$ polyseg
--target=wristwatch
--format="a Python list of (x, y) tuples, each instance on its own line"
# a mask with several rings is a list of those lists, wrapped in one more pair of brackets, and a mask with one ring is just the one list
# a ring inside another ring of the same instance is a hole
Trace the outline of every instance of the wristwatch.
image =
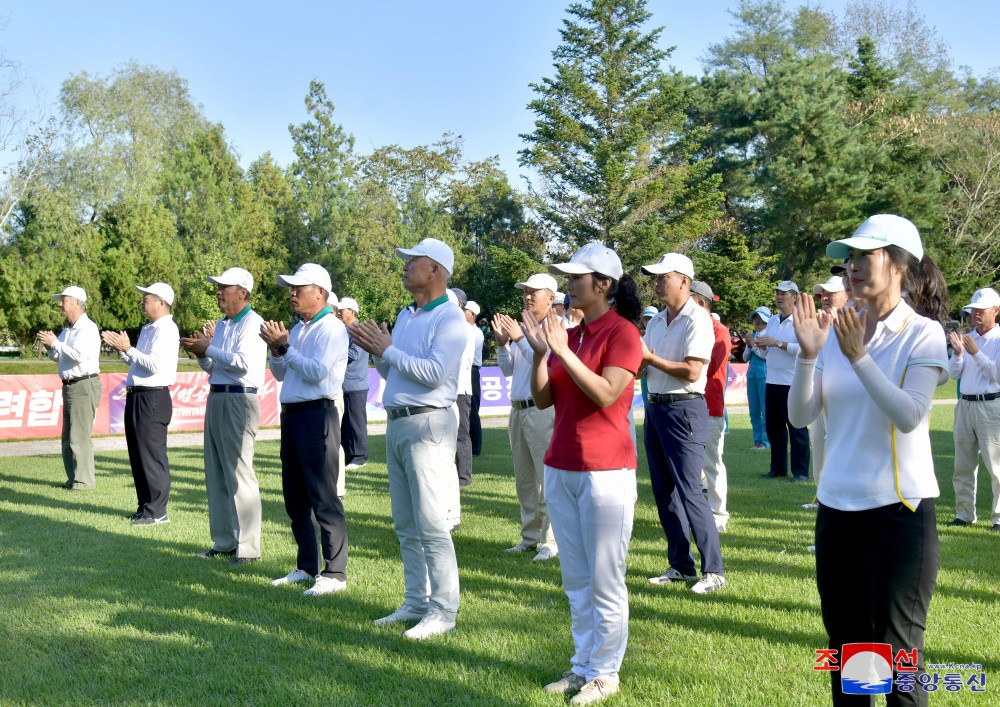
[(279, 346), (276, 350), (279, 357), (283, 357), (287, 353), (290, 348), (288, 344), (284, 344)]

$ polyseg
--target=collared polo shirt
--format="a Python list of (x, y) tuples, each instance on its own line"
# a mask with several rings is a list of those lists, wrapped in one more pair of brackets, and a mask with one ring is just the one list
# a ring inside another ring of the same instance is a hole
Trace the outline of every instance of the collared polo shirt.
[[(369, 363), (369, 354), (350, 338), (350, 342), (347, 367), (343, 384), (344, 392), (367, 391), (369, 387), (368, 377)], [(347, 335), (350, 337), (350, 330)]]
[(797, 339), (794, 330), (792, 313), (783, 319), (781, 315), (776, 313), (770, 318), (764, 331), (765, 336), (772, 337), (787, 344), (787, 351), (773, 346), (759, 352), (765, 357), (767, 364), (766, 383), (778, 385), (791, 385), (795, 366), (795, 358), (799, 350)]
[(234, 385), (262, 389), (264, 384), (265, 368), (267, 357), (267, 344), (260, 336), (260, 329), (264, 319), (248, 305), (232, 318), (224, 317), (217, 322), (212, 340), (206, 351), (205, 357), (197, 359), (200, 367), (209, 374), (209, 384)]
[(142, 327), (136, 345), (119, 354), (121, 359), (130, 366), (125, 385), (150, 387), (171, 386), (176, 382), (179, 346), (179, 331), (170, 314), (168, 314)]
[(98, 328), (84, 311), (73, 325), (64, 328), (49, 348), (48, 355), (51, 359), (58, 362), (58, 373), (63, 380), (74, 379), (99, 373), (99, 364), (101, 341)]
[(279, 400), (283, 404), (325, 399), (334, 399), (341, 393), (347, 362), (349, 339), (345, 326), (336, 316), (332, 316), (332, 308), (328, 306), (318, 312), (311, 320), (298, 322), (289, 334), (289, 349), (284, 356), (271, 356), (271, 370), (276, 379), (282, 382)]
[[(636, 468), (636, 454), (631, 439), (628, 415), (633, 399), (633, 385), (628, 385), (616, 401), (606, 408), (601, 408), (580, 388), (557, 357), (551, 355), (548, 360), (550, 392), (555, 406), (555, 421), (552, 439), (544, 459), (544, 464), (566, 471), (592, 471)], [(637, 328), (612, 309), (589, 323), (585, 322), (568, 330), (569, 347), (589, 370), (601, 375), (606, 367), (619, 367), (636, 374), (642, 362), (641, 340)]]
[(472, 395), (472, 368), (474, 364), (476, 350), (479, 349), (481, 356), (481, 344), (477, 344), (477, 340), (475, 336), (476, 328), (467, 324), (464, 330), (466, 341), (460, 364), (457, 395)]
[(483, 352), (485, 337), (482, 331), (478, 327), (473, 324), (468, 325), (473, 328), (473, 335), (475, 342), (473, 366), (481, 367), (483, 363)]
[(939, 367), (943, 373), (947, 366), (944, 332), (940, 324), (917, 314), (902, 300), (889, 316), (877, 324), (874, 335), (866, 346), (867, 355), (852, 365), (841, 351), (837, 339), (831, 333), (816, 362), (816, 369), (822, 373), (822, 399), (826, 416), (826, 455), (817, 497), (825, 505), (839, 510), (852, 511), (882, 507), (904, 500), (915, 506), (919, 499), (938, 497), (939, 491), (935, 476), (929, 433), (929, 409), (914, 431), (902, 434), (892, 423), (865, 388), (855, 369), (861, 366), (875, 365), (895, 385), (902, 387), (907, 370), (920, 366)]
[(984, 334), (980, 335), (977, 328), (968, 333), (977, 344), (979, 351), (973, 356), (966, 352), (952, 357), (949, 362), (950, 376), (954, 379), (961, 378), (961, 394), (978, 395), (1000, 392), (1000, 372), (998, 368), (1000, 357), (1000, 325), (996, 324)]
[(450, 407), (456, 402), (459, 370), (467, 342), (465, 316), (457, 306), (447, 306), (448, 300), (445, 294), (419, 308), (414, 301), (400, 312), (392, 333), (392, 343), (375, 362), (377, 370), (386, 381), (383, 397), (383, 406), (388, 407), (416, 406)]
[(526, 338), (523, 336), (518, 342), (509, 341), (503, 346), (498, 346), (497, 353), (498, 365), (505, 377), (511, 378), (510, 397), (512, 401), (525, 401), (531, 398), (530, 377), (534, 352)]
[[(697, 358), (708, 364), (711, 359), (714, 342), (712, 319), (708, 313), (689, 298), (675, 317), (668, 322), (669, 309), (665, 308), (647, 323), (645, 338), (646, 346), (659, 357), (670, 361), (681, 362), (688, 358)], [(694, 381), (687, 381), (670, 375), (650, 365), (646, 367), (647, 392), (655, 394), (682, 393), (704, 394), (707, 378), (707, 365), (703, 367), (698, 379)]]

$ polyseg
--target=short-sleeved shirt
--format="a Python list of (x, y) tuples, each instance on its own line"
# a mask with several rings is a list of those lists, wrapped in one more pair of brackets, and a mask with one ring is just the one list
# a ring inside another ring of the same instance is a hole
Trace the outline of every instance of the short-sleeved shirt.
[[(659, 357), (670, 361), (681, 362), (688, 358), (700, 359), (707, 364), (710, 360), (714, 343), (713, 321), (708, 313), (689, 298), (675, 317), (668, 322), (669, 309), (665, 308), (647, 323), (645, 338), (646, 346)], [(707, 379), (707, 366), (703, 366), (699, 378), (694, 381), (687, 381), (670, 375), (652, 366), (647, 366), (646, 373), (648, 391), (653, 394), (704, 393)]]
[[(917, 427), (909, 433), (899, 431), (867, 392), (832, 333), (817, 360), (817, 370), (822, 372), (823, 405), (826, 412), (826, 455), (817, 497), (822, 504), (839, 510), (852, 511), (882, 507), (904, 500), (911, 501), (938, 496), (929, 432), (929, 409)], [(901, 387), (907, 370), (920, 366), (948, 368), (944, 332), (940, 324), (917, 314), (902, 300), (891, 314), (879, 323), (865, 349), (874, 363), (890, 381)]]
[(713, 319), (714, 342), (710, 362), (707, 368), (707, 376), (705, 392), (705, 398), (708, 409), (709, 415), (713, 417), (722, 417), (725, 413), (725, 391), (727, 380), (729, 359), (732, 348), (732, 343), (729, 331), (725, 326)]
[[(544, 460), (545, 464), (565, 471), (591, 471), (636, 468), (636, 454), (631, 439), (628, 415), (633, 399), (633, 386), (629, 385), (612, 405), (602, 408), (589, 398), (573, 379), (557, 357), (549, 356), (549, 385), (555, 408), (555, 419), (553, 436)], [(568, 330), (569, 347), (588, 368), (600, 376), (606, 367), (617, 367), (636, 373), (641, 364), (642, 352), (640, 336), (636, 327), (612, 309), (596, 319)]]

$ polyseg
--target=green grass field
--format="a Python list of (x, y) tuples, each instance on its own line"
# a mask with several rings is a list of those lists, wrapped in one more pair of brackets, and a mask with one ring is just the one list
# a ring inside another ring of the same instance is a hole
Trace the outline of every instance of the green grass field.
[[(98, 491), (71, 495), (56, 487), (64, 478), (58, 456), (0, 459), (0, 703), (48, 703), (437, 705), (441, 704), (560, 705), (562, 698), (541, 694), (540, 687), (567, 668), (571, 652), (568, 611), (556, 562), (538, 563), (502, 551), (518, 540), (518, 513), (505, 430), (485, 430), (485, 453), (476, 462), (473, 486), (463, 491), (463, 525), (455, 537), (462, 584), (462, 605), (457, 632), (422, 644), (407, 642), (396, 627), (373, 628), (370, 621), (395, 609), (402, 597), (402, 568), (390, 517), (382, 437), (372, 438), (372, 463), (348, 476), (347, 510), (351, 544), (348, 591), (317, 598), (302, 597), (302, 587), (273, 588), (269, 582), (294, 566), (294, 545), (282, 504), (277, 443), (258, 444), (257, 465), (264, 501), (263, 561), (237, 570), (192, 555), (210, 546), (200, 449), (170, 450), (174, 476), (169, 525), (136, 529), (121, 517), (136, 503), (125, 453), (99, 454)], [(698, 597), (681, 586), (651, 586), (645, 579), (666, 569), (665, 548), (643, 463), (628, 573), (631, 613), (630, 640), (622, 671), (622, 691), (608, 705), (810, 705), (828, 702), (828, 676), (812, 670), (815, 649), (825, 646), (811, 552), (814, 512), (800, 507), (812, 498), (813, 486), (757, 478), (767, 467), (767, 453), (751, 452), (747, 416), (734, 415), (726, 442), (731, 520), (722, 544), (730, 585), (721, 593)], [(928, 662), (981, 663), (989, 679), (986, 694), (937, 692), (933, 701), (969, 705), (1000, 705), (1000, 555), (1000, 538), (983, 522), (972, 528), (943, 528), (952, 515), (950, 406), (934, 412), (933, 442), (942, 495), (938, 505), (943, 561), (926, 634)], [(980, 516), (988, 518), (988, 479), (980, 476)]]

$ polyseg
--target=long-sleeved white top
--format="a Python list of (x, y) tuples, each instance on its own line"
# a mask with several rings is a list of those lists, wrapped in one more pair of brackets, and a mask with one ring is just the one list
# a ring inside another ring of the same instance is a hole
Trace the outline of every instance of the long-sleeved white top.
[(209, 384), (237, 385), (247, 387), (263, 388), (267, 355), (267, 344), (260, 336), (260, 328), (263, 323), (263, 318), (248, 306), (233, 318), (225, 317), (217, 322), (212, 340), (206, 351), (206, 356), (198, 359), (199, 366), (209, 374)]
[(99, 364), (101, 340), (97, 325), (83, 312), (74, 324), (64, 328), (48, 350), (48, 357), (58, 363), (58, 373), (63, 380), (74, 379), (99, 373)]
[[(467, 324), (465, 329), (466, 341), (465, 347), (463, 351), (459, 373), (457, 395), (472, 395), (472, 369), (475, 359), (475, 353), (477, 346), (477, 339), (475, 334), (478, 330), (473, 326)], [(478, 344), (479, 348), (481, 352), (481, 344)]]
[(533, 356), (533, 350), (525, 337), (523, 336), (517, 342), (509, 341), (503, 346), (498, 346), (498, 366), (506, 377), (511, 378), (510, 397), (512, 401), (522, 402), (531, 398), (530, 380)]
[(125, 385), (149, 387), (170, 386), (176, 382), (179, 346), (179, 330), (169, 313), (142, 327), (136, 345), (119, 354), (121, 359), (130, 366)]
[(973, 356), (965, 352), (951, 357), (949, 361), (949, 372), (952, 379), (961, 378), (961, 394), (978, 395), (1000, 392), (1000, 325), (996, 324), (984, 334), (980, 335), (977, 329), (973, 329), (969, 334), (977, 344), (979, 351)]
[(350, 340), (345, 326), (332, 312), (332, 307), (326, 306), (309, 321), (301, 321), (294, 325), (289, 335), (288, 350), (284, 356), (270, 355), (271, 370), (275, 378), (282, 383), (279, 399), (280, 403), (285, 404), (325, 399), (333, 400), (342, 393), (342, 387), (347, 365)]
[(470, 324), (473, 330), (473, 335), (475, 339), (473, 365), (481, 367), (483, 362), (483, 352), (485, 337), (482, 331), (478, 327), (473, 324)]
[(778, 385), (791, 385), (793, 373), (795, 368), (795, 360), (799, 348), (793, 325), (793, 318), (791, 314), (783, 318), (778, 314), (774, 314), (770, 318), (764, 331), (764, 336), (772, 337), (787, 344), (787, 351), (777, 347), (768, 347), (763, 350), (758, 349), (753, 352), (766, 359), (767, 365), (766, 383)]
[(833, 332), (816, 360), (797, 358), (788, 402), (789, 420), (795, 427), (803, 427), (814, 421), (822, 409), (826, 414), (826, 452), (817, 498), (822, 504), (839, 510), (854, 511), (881, 507), (902, 501), (914, 509), (921, 499), (939, 496), (933, 464), (929, 432), (929, 413), (935, 387), (940, 384), (947, 365), (944, 332), (938, 323), (916, 314), (903, 300), (889, 316), (879, 322), (863, 356), (852, 365), (841, 351)]
[(386, 382), (383, 394), (383, 404), (386, 408), (408, 406), (450, 407), (456, 402), (459, 370), (468, 339), (465, 329), (468, 325), (462, 312), (456, 307), (447, 305), (447, 296), (442, 296), (419, 308), (413, 302), (400, 312), (392, 333), (392, 343), (381, 356), (374, 359), (376, 368)]

